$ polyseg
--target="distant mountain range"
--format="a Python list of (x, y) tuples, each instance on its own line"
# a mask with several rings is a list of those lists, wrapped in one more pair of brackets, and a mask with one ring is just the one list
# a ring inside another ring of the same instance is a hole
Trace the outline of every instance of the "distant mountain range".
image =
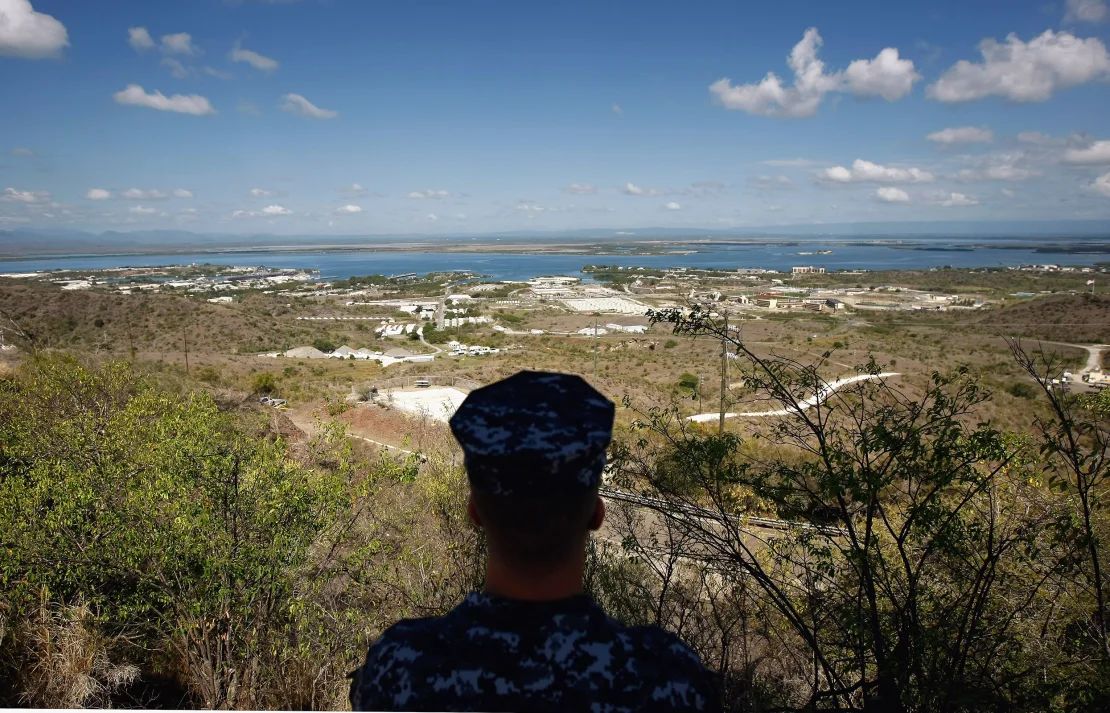
[(75, 230), (23, 228), (0, 230), (0, 256), (9, 258), (77, 254), (98, 254), (175, 253), (280, 248), (368, 247), (393, 243), (511, 243), (532, 241), (557, 242), (609, 241), (616, 243), (667, 240), (680, 241), (746, 239), (792, 239), (885, 238), (908, 239), (949, 238), (1051, 240), (1078, 239), (1110, 240), (1110, 220), (1063, 220), (1059, 221), (929, 221), (838, 223), (771, 226), (725, 229), (686, 228), (585, 229), (554, 231), (513, 231), (443, 235), (409, 234), (339, 235), (298, 235), (199, 233), (179, 230), (111, 231), (96, 233)]

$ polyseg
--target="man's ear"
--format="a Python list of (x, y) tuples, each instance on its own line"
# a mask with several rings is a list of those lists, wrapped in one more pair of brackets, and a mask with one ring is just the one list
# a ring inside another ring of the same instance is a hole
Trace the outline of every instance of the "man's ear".
[(468, 496), (467, 509), (467, 513), (471, 522), (478, 528), (482, 528), (482, 523), (474, 501), (473, 495)]
[(589, 530), (594, 531), (599, 530), (604, 520), (605, 514), (605, 507), (604, 500), (598, 495), (596, 502), (594, 511), (589, 522)]

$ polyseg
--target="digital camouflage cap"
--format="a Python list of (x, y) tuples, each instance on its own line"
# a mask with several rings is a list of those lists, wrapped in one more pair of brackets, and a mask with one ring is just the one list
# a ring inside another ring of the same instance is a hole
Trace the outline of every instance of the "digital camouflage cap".
[(471, 392), (450, 421), (452, 432), (462, 448), (471, 488), (499, 496), (537, 496), (581, 493), (597, 487), (606, 462), (606, 450), (610, 442), (615, 410), (614, 404), (577, 375), (547, 372), (522, 371), (512, 376)]

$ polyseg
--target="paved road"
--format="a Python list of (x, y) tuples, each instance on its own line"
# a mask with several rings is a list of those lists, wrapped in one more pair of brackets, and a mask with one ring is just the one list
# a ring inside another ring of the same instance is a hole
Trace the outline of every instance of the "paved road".
[[(845, 386), (862, 381), (895, 377), (901, 374), (893, 372), (883, 372), (875, 375), (869, 374), (856, 375), (839, 379), (828, 383), (812, 396), (798, 403), (798, 408), (791, 407), (766, 411), (752, 412), (725, 412), (725, 418), (744, 417), (771, 417), (795, 415), (801, 411), (806, 410), (820, 403), (837, 390)], [(720, 411), (688, 416), (686, 420), (697, 422), (711, 422), (720, 419)]]
[(1088, 345), (1049, 341), (1045, 340), (1045, 343), (1061, 345), (1086, 350), (1088, 353), (1088, 359), (1083, 369), (1080, 371), (1080, 375), (1101, 369), (1102, 359), (1102, 352), (1110, 349), (1110, 345), (1104, 344), (1096, 344)]

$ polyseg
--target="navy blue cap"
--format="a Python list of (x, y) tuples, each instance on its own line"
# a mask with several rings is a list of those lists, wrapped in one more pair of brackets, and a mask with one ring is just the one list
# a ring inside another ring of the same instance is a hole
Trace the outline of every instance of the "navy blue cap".
[(450, 420), (452, 432), (463, 449), (468, 475), (472, 489), (496, 495), (536, 496), (583, 493), (598, 486), (611, 437), (615, 410), (614, 404), (578, 376), (551, 372), (522, 371), (512, 376), (471, 392)]

